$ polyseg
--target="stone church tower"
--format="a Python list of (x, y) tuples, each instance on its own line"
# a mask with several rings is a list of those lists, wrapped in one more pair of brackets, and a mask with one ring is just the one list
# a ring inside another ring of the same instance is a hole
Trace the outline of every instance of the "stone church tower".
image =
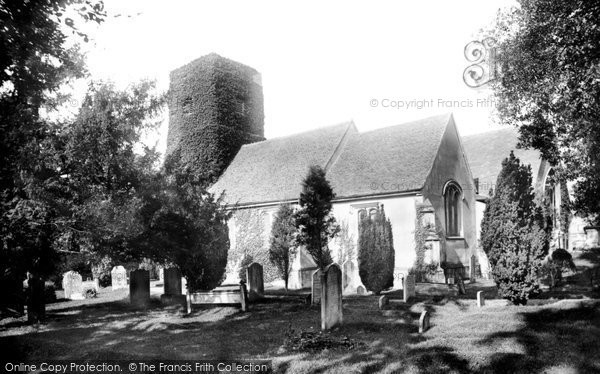
[(261, 75), (253, 68), (211, 53), (170, 72), (169, 104), (169, 125), (167, 141), (167, 156), (180, 156), (184, 163), (191, 165), (199, 174), (209, 182), (214, 182), (222, 173), (233, 159), (243, 144), (264, 140), (264, 114)]

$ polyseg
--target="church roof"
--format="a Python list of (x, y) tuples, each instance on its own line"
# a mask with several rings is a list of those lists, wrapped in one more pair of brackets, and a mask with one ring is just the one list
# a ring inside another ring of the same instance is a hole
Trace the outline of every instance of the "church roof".
[(487, 196), (491, 187), (495, 187), (496, 181), (501, 169), (502, 161), (509, 156), (511, 150), (513, 150), (516, 157), (520, 159), (521, 163), (531, 165), (533, 179), (534, 185), (542, 160), (538, 151), (531, 149), (517, 149), (518, 137), (518, 129), (511, 127), (463, 137), (462, 142), (464, 150), (467, 156), (473, 177), (479, 179), (479, 194)]
[(433, 164), (443, 135), (453, 116), (447, 114), (362, 133), (350, 122), (285, 137), (272, 139), (243, 146), (219, 180), (209, 189), (217, 194), (224, 190), (226, 202), (230, 204), (249, 205), (295, 200), (299, 197), (302, 182), (310, 166), (315, 164), (323, 167), (338, 199), (369, 196), (390, 193), (385, 187), (390, 184), (394, 185), (394, 193), (405, 191), (416, 191), (422, 188)]

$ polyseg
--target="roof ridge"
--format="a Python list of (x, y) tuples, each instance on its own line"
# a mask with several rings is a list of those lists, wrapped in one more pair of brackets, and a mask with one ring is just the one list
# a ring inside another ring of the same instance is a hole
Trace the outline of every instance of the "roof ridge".
[(316, 128), (292, 134), (266, 139), (262, 141), (251, 143), (245, 144), (241, 147), (248, 147), (256, 145), (263, 144), (267, 142), (278, 140), (288, 139), (289, 138), (312, 133), (315, 132), (321, 131), (325, 129), (330, 129), (332, 128), (345, 126), (348, 128), (355, 125), (351, 119), (350, 121), (341, 122), (336, 124)]
[(443, 123), (447, 124), (449, 120), (453, 115), (452, 111), (444, 114), (431, 116), (427, 117), (400, 123), (399, 124), (387, 126), (375, 129), (370, 130), (363, 132), (359, 132), (360, 135), (373, 133), (374, 132), (381, 131), (392, 128), (406, 126), (420, 122), (424, 122), (436, 118), (442, 118), (447, 117), (446, 121)]

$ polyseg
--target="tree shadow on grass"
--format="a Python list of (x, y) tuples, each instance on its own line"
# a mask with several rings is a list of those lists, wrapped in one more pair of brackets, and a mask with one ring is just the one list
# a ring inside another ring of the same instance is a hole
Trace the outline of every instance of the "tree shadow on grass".
[(519, 314), (523, 317), (524, 324), (522, 328), (512, 332), (504, 332), (492, 334), (481, 341), (481, 345), (514, 344), (521, 349), (519, 353), (503, 352), (495, 353), (491, 358), (490, 363), (481, 369), (482, 372), (493, 373), (522, 372), (543, 372), (549, 370), (564, 371), (570, 369), (578, 373), (600, 373), (600, 310), (597, 303), (570, 302), (558, 302), (540, 310), (530, 312), (526, 311)]

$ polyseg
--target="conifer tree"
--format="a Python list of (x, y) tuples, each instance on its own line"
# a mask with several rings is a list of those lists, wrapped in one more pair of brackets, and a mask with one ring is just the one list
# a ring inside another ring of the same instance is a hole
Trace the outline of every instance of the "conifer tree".
[(334, 217), (331, 213), (332, 207), (332, 199), (336, 196), (325, 176), (325, 172), (320, 166), (311, 166), (308, 174), (303, 183), (303, 189), (300, 196), (299, 202), (300, 208), (295, 215), (295, 225), (298, 230), (296, 240), (297, 244), (306, 246), (306, 250), (312, 257), (319, 268), (323, 269), (327, 266), (332, 263), (332, 259), (330, 250), (328, 246), (328, 241), (336, 236), (339, 231), (339, 228)]
[(549, 247), (549, 230), (550, 226), (542, 208), (535, 202), (532, 184), (531, 168), (521, 164), (511, 151), (510, 156), (502, 162), (502, 169), (497, 180), (497, 187), (486, 208), (482, 222), (481, 240), (483, 248), (489, 259), (494, 279), (498, 286), (501, 295), (515, 304), (526, 304), (529, 297), (539, 291), (538, 274)]
[(296, 254), (296, 247), (294, 243), (294, 238), (296, 230), (295, 226), (293, 209), (288, 205), (281, 205), (275, 217), (271, 232), (271, 241), (269, 251), (269, 261), (276, 267), (279, 274), (284, 281), (286, 292), (288, 288), (289, 275), (291, 271), (291, 266)]
[(393, 240), (391, 226), (391, 222), (386, 217), (382, 206), (376, 215), (372, 218), (366, 215), (362, 216), (359, 223), (359, 238), (358, 259), (359, 273), (361, 280), (368, 290), (378, 294), (386, 288), (393, 286), (394, 256)]

